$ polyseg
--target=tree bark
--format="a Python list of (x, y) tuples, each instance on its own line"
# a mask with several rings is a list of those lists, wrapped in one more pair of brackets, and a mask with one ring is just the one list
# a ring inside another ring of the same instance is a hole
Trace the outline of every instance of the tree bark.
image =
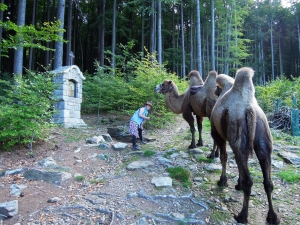
[[(22, 76), (23, 58), (23, 48), (21, 44), (22, 40), (19, 40), (19, 43), (16, 50), (15, 49), (14, 62), (13, 72), (15, 76)], [(21, 27), (22, 26), (24, 26), (25, 22), (26, 4), (26, 0), (19, 0), (18, 3), (18, 10), (17, 25)]]
[[(54, 65), (54, 69), (56, 69), (60, 67), (62, 67), (63, 63), (63, 42), (56, 42), (55, 44), (55, 48)], [(60, 0), (58, 1), (57, 12), (57, 18), (61, 23), (60, 28), (63, 29), (64, 27), (64, 22), (65, 4), (65, 0)], [(63, 37), (63, 33), (62, 31), (58, 34), (62, 37)]]

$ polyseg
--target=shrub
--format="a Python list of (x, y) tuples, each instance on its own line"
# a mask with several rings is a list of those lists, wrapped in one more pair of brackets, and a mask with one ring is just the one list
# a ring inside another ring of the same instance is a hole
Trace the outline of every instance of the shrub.
[(150, 112), (151, 120), (146, 123), (146, 126), (162, 127), (163, 126), (174, 118), (174, 113), (171, 112), (166, 108), (163, 95), (154, 92), (154, 87), (165, 79), (172, 79), (177, 85), (180, 92), (181, 93), (185, 91), (188, 85), (186, 81), (179, 80), (175, 74), (168, 73), (164, 67), (164, 65), (160, 65), (155, 59), (155, 56), (148, 53), (145, 57), (140, 57), (139, 55), (128, 57), (126, 50), (123, 57), (129, 60), (126, 63), (127, 68), (125, 73), (122, 71), (114, 71), (108, 68), (102, 68), (96, 63), (96, 72), (94, 76), (85, 75), (88, 77), (83, 86), (83, 97), (82, 108), (84, 112), (88, 113), (100, 111), (101, 112), (122, 111), (125, 115), (130, 116), (147, 101), (152, 101), (153, 106)]
[(288, 80), (288, 79), (284, 77), (281, 79), (277, 78), (276, 80), (268, 83), (264, 86), (257, 86), (255, 87), (256, 91), (256, 97), (259, 104), (262, 109), (266, 112), (273, 112), (275, 108), (277, 99), (281, 101), (281, 106), (292, 107), (293, 105), (293, 98), (296, 97), (300, 96), (300, 78), (295, 78), (292, 80)]
[(54, 101), (52, 97), (54, 87), (52, 84), (52, 75), (48, 73), (36, 73), (28, 72), (23, 78), (19, 77), (15, 77), (15, 82), (0, 80), (0, 84), (1, 88), (5, 86), (4, 95), (0, 97), (0, 142), (4, 149), (8, 149), (17, 143), (23, 144), (32, 143), (33, 139), (45, 139), (48, 135), (48, 131), (51, 126), (50, 121), (54, 112), (52, 108)]

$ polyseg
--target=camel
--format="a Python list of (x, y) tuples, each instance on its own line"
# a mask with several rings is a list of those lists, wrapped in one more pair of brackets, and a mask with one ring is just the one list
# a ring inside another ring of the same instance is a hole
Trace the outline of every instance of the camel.
[[(191, 105), (189, 104), (189, 100), (190, 92), (188, 88), (183, 94), (179, 94), (177, 85), (176, 85), (174, 81), (170, 80), (164, 80), (162, 84), (157, 84), (154, 90), (154, 91), (165, 95), (165, 103), (168, 108), (174, 113), (176, 114), (180, 114), (182, 113), (184, 119), (186, 120), (190, 127), (190, 131), (192, 135), (192, 140), (190, 145), (189, 148), (190, 149), (196, 148), (195, 135), (195, 130), (193, 112)], [(200, 118), (196, 116), (196, 118), (199, 134), (199, 139), (197, 143), (197, 146), (203, 146), (202, 135), (201, 137), (202, 127), (202, 118)]]
[(226, 144), (227, 140), (233, 151), (238, 168), (239, 174), (238, 184), (235, 189), (242, 189), (244, 194), (243, 206), (239, 214), (234, 216), (235, 220), (240, 223), (247, 223), (249, 199), (253, 183), (250, 177), (248, 166), (248, 158), (253, 155), (253, 149), (258, 159), (262, 170), (264, 181), (264, 188), (267, 195), (269, 209), (266, 221), (270, 224), (280, 224), (280, 217), (274, 212), (271, 195), (273, 188), (273, 184), (271, 178), (271, 155), (273, 148), (273, 142), (272, 137), (266, 116), (258, 104), (255, 95), (255, 91), (252, 79), (254, 72), (250, 67), (244, 67), (236, 71), (235, 81), (231, 89), (218, 99), (212, 111), (211, 118), (211, 134), (220, 151), (220, 157), (222, 165), (222, 173), (217, 185), (222, 186), (227, 185), (226, 168), (227, 159)]
[[(189, 100), (193, 110), (198, 117), (200, 117), (200, 118), (202, 122), (204, 116), (210, 118), (213, 107), (218, 97), (214, 94), (216, 86), (216, 82), (217, 72), (215, 71), (210, 71), (204, 83), (198, 71), (196, 70), (192, 70), (188, 75), (189, 80), (189, 84), (191, 91), (190, 97)], [(211, 158), (218, 157), (218, 155), (219, 151), (215, 151), (216, 147), (214, 143), (213, 149), (211, 153), (208, 157)]]
[(234, 79), (231, 77), (225, 74), (219, 74), (216, 79), (216, 83), (217, 85), (214, 94), (218, 96), (218, 98), (220, 98), (232, 87), (234, 83)]

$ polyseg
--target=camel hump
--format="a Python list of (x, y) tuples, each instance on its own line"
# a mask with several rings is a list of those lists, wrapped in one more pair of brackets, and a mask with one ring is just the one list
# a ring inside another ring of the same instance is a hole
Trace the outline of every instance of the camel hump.
[(219, 87), (223, 89), (227, 84), (228, 86), (228, 84), (232, 86), (234, 83), (234, 79), (231, 77), (225, 74), (219, 74), (216, 79), (216, 83), (217, 83)]
[(246, 120), (248, 131), (248, 148), (249, 154), (252, 158), (253, 154), (253, 145), (255, 136), (256, 128), (256, 113), (255, 109), (251, 106), (248, 106), (246, 109)]

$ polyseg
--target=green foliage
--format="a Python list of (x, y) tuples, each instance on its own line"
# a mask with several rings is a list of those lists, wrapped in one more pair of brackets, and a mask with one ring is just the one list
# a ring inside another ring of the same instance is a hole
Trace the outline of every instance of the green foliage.
[(297, 183), (295, 182), (299, 183), (300, 181), (300, 175), (299, 171), (295, 170), (287, 169), (289, 170), (285, 170), (278, 173), (279, 177), (289, 183)]
[(149, 157), (153, 156), (156, 152), (155, 151), (147, 150), (144, 152), (144, 156)]
[(214, 161), (214, 159), (208, 158), (202, 155), (201, 154), (198, 158), (199, 163), (200, 162), (213, 163)]
[(144, 102), (152, 100), (153, 106), (149, 114), (151, 120), (146, 122), (146, 126), (149, 125), (157, 127), (162, 127), (174, 117), (174, 113), (171, 112), (166, 108), (163, 95), (154, 92), (154, 87), (158, 84), (162, 83), (164, 79), (172, 79), (177, 85), (180, 93), (187, 89), (187, 82), (179, 80), (175, 74), (168, 73), (165, 68), (156, 61), (155, 56), (148, 53), (145, 57), (141, 57), (138, 55), (128, 55), (128, 49), (123, 46), (123, 54), (117, 57), (117, 63), (122, 62), (124, 70), (118, 70), (114, 71), (108, 68), (102, 68), (97, 63), (95, 64), (97, 71), (93, 77), (86, 75), (88, 77), (83, 86), (83, 97), (82, 110), (87, 113), (96, 112), (99, 108), (101, 112), (121, 111), (128, 116), (131, 116), (138, 108), (143, 106)]
[(82, 181), (86, 178), (84, 176), (80, 175), (78, 176), (76, 176), (75, 179), (77, 181)]
[(190, 172), (187, 170), (181, 167), (174, 167), (172, 168), (167, 168), (167, 172), (169, 172), (171, 178), (173, 178), (181, 182), (186, 187), (191, 186), (190, 176)]
[(36, 73), (36, 74), (28, 72), (23, 78), (19, 77), (15, 77), (15, 82), (0, 80), (0, 88), (5, 93), (0, 98), (0, 142), (4, 149), (8, 149), (17, 143), (31, 143), (33, 138), (36, 140), (45, 139), (48, 135), (48, 131), (51, 126), (50, 121), (54, 112), (52, 108), (54, 101), (52, 97), (54, 87), (52, 84), (52, 75), (48, 73)]
[(59, 28), (60, 24), (60, 21), (54, 22), (44, 22), (42, 26), (37, 28), (32, 25), (25, 25), (21, 27), (14, 23), (10, 21), (5, 21), (7, 22), (0, 21), (0, 26), (5, 30), (9, 32), (8, 38), (2, 40), (0, 44), (1, 50), (2, 50), (1, 54), (5, 56), (10, 48), (16, 49), (18, 46), (26, 48), (36, 48), (41, 49), (45, 51), (54, 50), (45, 46), (45, 42), (58, 41), (64, 41), (61, 36), (58, 35), (59, 32), (64, 32), (64, 30)]
[[(299, 97), (300, 95), (300, 78), (294, 78), (292, 81), (284, 77), (281, 79), (278, 78), (272, 82), (267, 83), (265, 86), (257, 86), (255, 87), (256, 91), (256, 96), (258, 103), (262, 109), (266, 112), (273, 112), (275, 109), (276, 102), (277, 100), (281, 100), (281, 106), (292, 107), (292, 103), (293, 97)], [(299, 108), (299, 103), (298, 106)]]

